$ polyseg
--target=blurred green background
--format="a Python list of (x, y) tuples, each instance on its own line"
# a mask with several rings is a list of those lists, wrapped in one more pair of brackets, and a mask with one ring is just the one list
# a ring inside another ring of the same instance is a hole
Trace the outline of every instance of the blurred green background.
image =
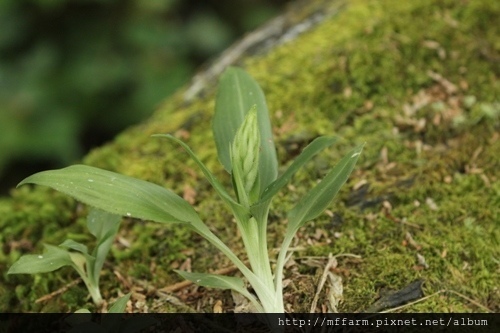
[(188, 81), (202, 63), (215, 56), (244, 34), (276, 15), (289, 0), (2, 0), (0, 4), (0, 194), (4, 194), (26, 176), (41, 170), (60, 167), (76, 162), (86, 151), (105, 142), (126, 127), (148, 117), (158, 103)]

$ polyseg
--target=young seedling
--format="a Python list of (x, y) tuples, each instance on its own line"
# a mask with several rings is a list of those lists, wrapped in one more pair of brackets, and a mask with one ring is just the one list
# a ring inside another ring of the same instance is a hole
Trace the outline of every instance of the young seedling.
[[(124, 313), (126, 308), (127, 303), (130, 299), (131, 293), (129, 293), (117, 299), (113, 304), (106, 312), (109, 313)], [(74, 312), (76, 313), (87, 314), (92, 313), (87, 309), (83, 308), (76, 311)]]
[(171, 191), (152, 183), (89, 166), (77, 165), (62, 169), (37, 173), (22, 181), (20, 185), (30, 183), (49, 186), (87, 204), (107, 211), (111, 213), (164, 223), (179, 223), (197, 232), (227, 256), (241, 272), (257, 296), (249, 292), (242, 278), (212, 274), (177, 271), (182, 277), (204, 287), (231, 289), (241, 294), (250, 300), (258, 312), (275, 313), (285, 313), (282, 288), (283, 271), (289, 247), (299, 228), (322, 213), (331, 202), (352, 171), (364, 145), (354, 148), (333, 167), (316, 186), (311, 189), (288, 213), (288, 224), (276, 262), (274, 271), (271, 266), (267, 245), (267, 233), (268, 213), (272, 198), (286, 185), (297, 171), (315, 155), (338, 140), (334, 137), (319, 137), (309, 144), (283, 174), (278, 177), (278, 165), (269, 116), (263, 92), (255, 81), (242, 69), (230, 68), (221, 76), (216, 103), (213, 130), (219, 160), (231, 176), (235, 198), (229, 194), (223, 186), (185, 143), (168, 134), (155, 135), (178, 143), (191, 156), (220, 197), (232, 211), (243, 241), (250, 267), (246, 266), (243, 261), (204, 224), (192, 206)]
[(113, 214), (97, 209), (91, 209), (87, 218), (87, 226), (90, 232), (97, 240), (97, 244), (90, 255), (86, 246), (73, 240), (66, 240), (58, 246), (44, 244), (46, 252), (40, 255), (25, 255), (19, 258), (9, 269), (8, 274), (31, 274), (44, 273), (54, 271), (64, 266), (71, 266), (76, 270), (84, 282), (90, 294), (95, 305), (100, 306), (103, 302), (99, 287), (100, 273), (107, 255), (118, 231), (122, 216)]

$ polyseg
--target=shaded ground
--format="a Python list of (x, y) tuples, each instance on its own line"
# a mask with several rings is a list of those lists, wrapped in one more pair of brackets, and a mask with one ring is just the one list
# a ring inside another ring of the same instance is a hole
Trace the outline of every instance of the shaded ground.
[[(500, 3), (492, 1), (424, 1), (414, 2), (353, 0), (312, 30), (267, 53), (240, 62), (258, 80), (267, 96), (281, 164), (285, 167), (312, 138), (325, 134), (337, 134), (345, 140), (313, 161), (274, 202), (270, 223), (270, 249), (280, 247), (287, 209), (351, 147), (361, 142), (367, 143), (354, 173), (329, 211), (300, 230), (294, 246), (297, 250), (287, 268), (285, 296), (289, 311), (308, 312), (322, 278), (326, 281), (317, 301), (316, 311), (325, 311), (341, 297), (332, 292), (343, 285), (339, 312), (375, 310), (398, 305), (384, 296), (422, 280), (424, 298), (397, 311), (424, 312), (467, 312), (500, 311), (500, 185), (499, 174), (500, 128), (499, 73), (500, 47), (496, 19), (500, 13)], [(180, 148), (149, 136), (154, 133), (172, 132), (186, 141), (223, 182), (230, 182), (217, 161), (209, 125), (213, 108), (213, 90), (207, 89), (202, 97), (186, 102), (182, 91), (167, 101), (150, 120), (123, 133), (115, 141), (89, 154), (84, 162), (165, 185), (194, 204), (205, 222), (236, 251), (241, 248), (230, 216), (188, 156)], [(204, 272), (225, 269), (230, 263), (199, 237), (179, 227), (125, 220), (102, 277), (103, 296), (110, 300), (125, 292), (133, 291), (132, 311), (232, 311), (236, 305), (230, 293), (188, 286), (172, 291), (180, 279), (171, 270), (180, 267)], [(8, 266), (22, 254), (40, 252), (42, 242), (57, 244), (69, 236), (81, 242), (91, 239), (84, 230), (85, 208), (66, 197), (43, 188), (23, 187), (0, 201), (1, 244), (0, 265), (2, 273), (0, 311), (73, 311), (81, 307), (92, 307), (82, 283), (36, 303), (36, 300), (72, 283), (77, 277), (69, 269), (38, 276), (5, 276)], [(323, 274), (330, 253), (337, 258), (330, 260), (329, 274)]]

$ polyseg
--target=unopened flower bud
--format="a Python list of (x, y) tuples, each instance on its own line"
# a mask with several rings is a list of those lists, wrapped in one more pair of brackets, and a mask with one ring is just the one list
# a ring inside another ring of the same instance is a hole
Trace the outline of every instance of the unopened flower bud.
[(260, 135), (257, 118), (257, 111), (256, 106), (253, 106), (246, 116), (243, 122), (238, 130), (232, 143), (231, 152), (232, 172), (238, 198), (241, 203), (247, 206), (254, 202), (258, 199), (259, 185), (259, 179), (258, 175), (259, 165)]

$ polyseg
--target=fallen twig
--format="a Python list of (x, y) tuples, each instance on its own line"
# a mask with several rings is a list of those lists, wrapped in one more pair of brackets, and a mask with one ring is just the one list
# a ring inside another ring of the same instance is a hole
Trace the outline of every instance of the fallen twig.
[(63, 293), (72, 287), (80, 283), (82, 280), (83, 279), (79, 278), (75, 280), (57, 290), (47, 295), (41, 297), (36, 300), (35, 301), (36, 304), (47, 301), (58, 295)]

